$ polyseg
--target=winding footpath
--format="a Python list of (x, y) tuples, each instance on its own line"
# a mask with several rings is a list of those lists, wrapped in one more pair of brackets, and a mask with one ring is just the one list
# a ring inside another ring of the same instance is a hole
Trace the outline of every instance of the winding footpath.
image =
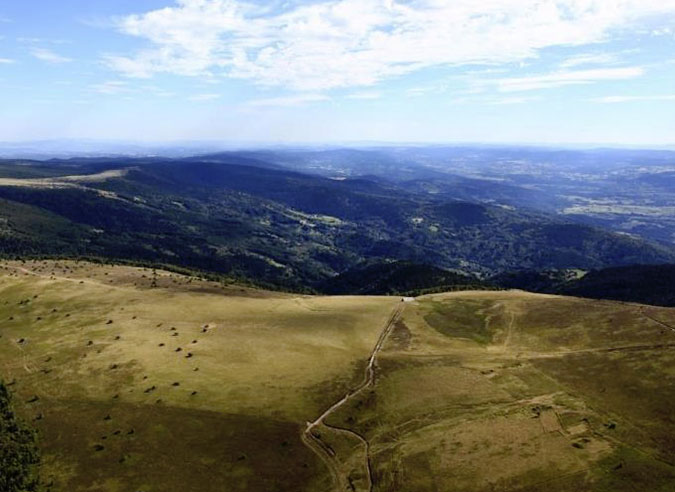
[(402, 303), (394, 309), (385, 326), (381, 332), (375, 346), (372, 351), (368, 361), (363, 380), (360, 384), (331, 406), (314, 421), (308, 423), (301, 436), (302, 442), (314, 452), (328, 467), (334, 482), (336, 492), (343, 492), (351, 487), (348, 476), (343, 472), (335, 452), (316, 435), (313, 431), (322, 425), (337, 432), (347, 433), (357, 439), (364, 445), (368, 486), (367, 490), (372, 492), (372, 473), (370, 459), (370, 446), (367, 440), (359, 434), (349, 429), (331, 426), (325, 423), (325, 419), (335, 412), (366, 389), (374, 384), (376, 376), (375, 369), (378, 356), (383, 347), (386, 340), (393, 330), (403, 311)]

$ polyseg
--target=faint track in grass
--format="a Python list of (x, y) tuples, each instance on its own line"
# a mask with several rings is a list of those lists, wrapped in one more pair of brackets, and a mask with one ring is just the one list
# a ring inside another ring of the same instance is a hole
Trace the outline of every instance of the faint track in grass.
[(382, 349), (388, 337), (393, 330), (403, 311), (403, 305), (398, 305), (393, 311), (380, 334), (368, 360), (368, 364), (365, 371), (363, 380), (360, 384), (331, 406), (315, 420), (307, 423), (306, 427), (302, 432), (301, 438), (303, 443), (313, 451), (327, 465), (333, 478), (336, 491), (342, 492), (351, 486), (348, 478), (341, 469), (337, 456), (330, 452), (327, 446), (313, 432), (317, 427), (322, 425), (335, 431), (349, 434), (361, 442), (365, 448), (365, 466), (368, 482), (368, 492), (372, 491), (373, 484), (370, 457), (370, 445), (365, 437), (349, 429), (331, 426), (324, 422), (327, 418), (367, 388), (374, 384), (376, 375), (375, 370), (378, 355)]
[(114, 290), (129, 290), (129, 287), (123, 287), (85, 278), (66, 277), (62, 276), (47, 274), (42, 274), (20, 266), (10, 266), (8, 267), (28, 275), (48, 280), (62, 281), (67, 282), (81, 284), (94, 285)]
[(541, 359), (588, 354), (619, 352), (644, 351), (675, 348), (675, 343), (658, 343), (656, 344), (644, 344), (604, 347), (585, 349), (562, 351), (558, 351), (545, 353), (523, 354), (519, 354), (516, 359), (528, 360), (529, 359)]
[(638, 310), (640, 314), (640, 315), (658, 324), (663, 327), (675, 332), (675, 327), (658, 319), (653, 317), (650, 315), (645, 313), (645, 309), (646, 308), (642, 307)]
[(510, 313), (511, 317), (507, 330), (507, 334), (504, 341), (504, 347), (505, 349), (511, 346), (512, 342), (514, 327), (515, 319), (515, 315), (514, 313)]

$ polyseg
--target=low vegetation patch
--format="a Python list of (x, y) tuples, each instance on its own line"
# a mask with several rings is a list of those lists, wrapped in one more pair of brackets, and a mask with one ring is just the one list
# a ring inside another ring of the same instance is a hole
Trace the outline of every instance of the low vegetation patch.
[(450, 337), (470, 339), (481, 344), (487, 344), (493, 339), (488, 323), (488, 316), (485, 312), (486, 305), (483, 301), (462, 299), (440, 302), (433, 302), (429, 303), (430, 310), (424, 317), (425, 321), (433, 328), (445, 335)]
[(36, 440), (36, 433), (16, 416), (11, 400), (11, 395), (5, 384), (0, 381), (0, 490), (4, 492), (32, 492), (37, 490), (39, 480), (37, 467), (40, 461)]

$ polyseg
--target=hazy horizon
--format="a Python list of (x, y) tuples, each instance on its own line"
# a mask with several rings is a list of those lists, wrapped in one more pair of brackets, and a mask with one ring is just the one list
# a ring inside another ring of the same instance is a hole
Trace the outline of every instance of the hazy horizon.
[(0, 142), (0, 159), (23, 158), (40, 160), (63, 157), (112, 156), (122, 156), (139, 157), (146, 156), (169, 157), (187, 157), (220, 152), (241, 152), (265, 150), (297, 150), (302, 151), (348, 149), (365, 151), (392, 148), (473, 148), (513, 148), (551, 150), (590, 151), (615, 150), (654, 152), (653, 151), (675, 152), (675, 145), (652, 146), (610, 143), (565, 143), (507, 142), (389, 142), (385, 141), (307, 142), (233, 142), (188, 140), (162, 141), (85, 140), (55, 139), (56, 140)]
[(675, 79), (675, 0), (567, 0), (563, 1), (503, 0), (487, 3), (460, 1), (325, 0), (261, 1), (222, 0), (72, 1), (65, 3), (41, 1), (7, 3), (0, 8), (0, 95), (4, 118), (0, 122), (0, 142), (19, 142), (54, 139), (132, 141), (154, 145), (177, 141), (247, 142), (259, 145), (373, 142), (502, 144), (660, 147), (673, 146), (675, 93), (671, 82)]

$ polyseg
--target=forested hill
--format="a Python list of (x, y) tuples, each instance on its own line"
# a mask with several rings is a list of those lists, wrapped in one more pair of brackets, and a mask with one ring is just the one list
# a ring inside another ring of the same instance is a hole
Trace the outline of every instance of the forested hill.
[(10, 256), (56, 255), (73, 257), (92, 256), (175, 265), (250, 279), (260, 283), (298, 290), (323, 288), (328, 280), (368, 261), (405, 261), (482, 276), (513, 270), (564, 268), (590, 269), (621, 265), (675, 262), (674, 247), (618, 234), (531, 210), (458, 200), (407, 190), (388, 180), (362, 177), (337, 179), (287, 170), (252, 158), (233, 158), (217, 162), (194, 159), (80, 159), (42, 162), (8, 161), (0, 162), (0, 252)]
[(335, 277), (329, 279), (320, 286), (320, 290), (328, 294), (393, 295), (415, 296), (432, 292), (443, 292), (459, 290), (478, 290), (494, 288), (489, 284), (475, 277), (448, 271), (432, 266), (402, 261), (393, 262), (378, 262), (359, 265)]
[(493, 284), (506, 288), (517, 288), (533, 292), (550, 293), (589, 298), (614, 300), (662, 306), (675, 306), (675, 264), (662, 264), (660, 265), (638, 265), (592, 270), (580, 276), (575, 272), (555, 271), (533, 272), (517, 272), (497, 275), (491, 279)]

